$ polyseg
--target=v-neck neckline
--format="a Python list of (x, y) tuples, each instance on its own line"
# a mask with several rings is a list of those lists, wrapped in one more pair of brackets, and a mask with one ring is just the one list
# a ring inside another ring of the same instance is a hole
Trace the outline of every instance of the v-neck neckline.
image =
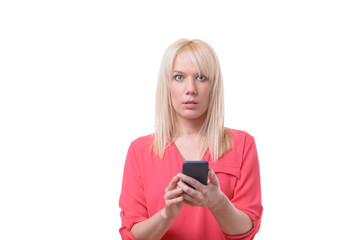
[[(173, 140), (172, 143), (174, 146), (176, 151), (183, 161), (195, 161), (193, 160), (186, 160), (185, 158), (177, 146)], [(203, 155), (201, 159), (197, 160), (200, 161), (206, 161), (204, 160), (205, 158), (205, 157), (207, 154), (209, 150), (209, 148), (207, 148), (207, 149)]]

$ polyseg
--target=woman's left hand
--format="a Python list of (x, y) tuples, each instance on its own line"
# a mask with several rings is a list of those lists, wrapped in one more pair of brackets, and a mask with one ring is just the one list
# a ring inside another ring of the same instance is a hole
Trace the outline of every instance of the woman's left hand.
[[(182, 180), (178, 182), (178, 186), (183, 189), (183, 198), (185, 203), (192, 206), (198, 206), (212, 208), (216, 207), (226, 195), (220, 190), (220, 185), (215, 173), (212, 169), (209, 169), (208, 174), (209, 177), (207, 185), (202, 184), (195, 179), (183, 174), (178, 174), (178, 177)], [(194, 187), (194, 189), (183, 183), (186, 182)]]

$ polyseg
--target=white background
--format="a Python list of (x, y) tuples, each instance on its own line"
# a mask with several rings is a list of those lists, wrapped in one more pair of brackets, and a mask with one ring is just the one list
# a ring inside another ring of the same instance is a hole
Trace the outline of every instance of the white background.
[(128, 146), (132, 140), (153, 131), (156, 80), (161, 57), (168, 45), (180, 38), (200, 38), (210, 43), (218, 54), (224, 75), (226, 103), (226, 126), (244, 130), (255, 136), (260, 160), (264, 211), (262, 225), (256, 239), (294, 240), (299, 239), (360, 239), (358, 228), (360, 211), (359, 204), (360, 118), (359, 113), (360, 47), (360, 10), (358, 1), (284, 1), (114, 1), (82, 1), (78, 0), (50, 1), (5, 1), (0, 2), (0, 182), (1, 186), (0, 211), (1, 226), (0, 239), (120, 239), (118, 231), (120, 224), (118, 201), (121, 189), (122, 172)]

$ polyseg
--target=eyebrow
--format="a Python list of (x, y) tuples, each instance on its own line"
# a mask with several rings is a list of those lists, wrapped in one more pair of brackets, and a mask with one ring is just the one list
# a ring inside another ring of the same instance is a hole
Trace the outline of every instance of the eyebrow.
[(174, 72), (179, 73), (183, 74), (184, 72), (178, 70), (174, 70), (173, 73), (176, 73)]

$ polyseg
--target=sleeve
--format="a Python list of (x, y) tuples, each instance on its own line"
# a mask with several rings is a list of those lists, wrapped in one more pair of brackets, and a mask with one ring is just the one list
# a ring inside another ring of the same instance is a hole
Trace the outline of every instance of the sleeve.
[(130, 230), (136, 222), (137, 223), (146, 220), (148, 216), (142, 180), (140, 172), (141, 166), (136, 155), (137, 151), (136, 152), (134, 141), (130, 146), (127, 155), (125, 163), (122, 184), (122, 188), (120, 197), (119, 202), (119, 206), (121, 210), (120, 214), (122, 222), (121, 228), (119, 230), (122, 239), (127, 240), (135, 240)]
[(228, 235), (224, 234), (224, 239), (231, 240), (236, 240), (234, 239), (243, 240), (250, 240), (254, 239), (255, 235), (259, 230), (260, 226), (262, 213), (263, 209), (261, 199), (261, 195), (260, 174), (258, 157), (255, 142), (253, 137), (246, 134), (242, 162), (240, 172), (240, 177), (237, 181), (234, 192), (234, 196), (231, 201), (237, 209), (246, 213), (252, 220), (253, 224), (253, 228), (249, 231), (241, 235), (233, 236)]

